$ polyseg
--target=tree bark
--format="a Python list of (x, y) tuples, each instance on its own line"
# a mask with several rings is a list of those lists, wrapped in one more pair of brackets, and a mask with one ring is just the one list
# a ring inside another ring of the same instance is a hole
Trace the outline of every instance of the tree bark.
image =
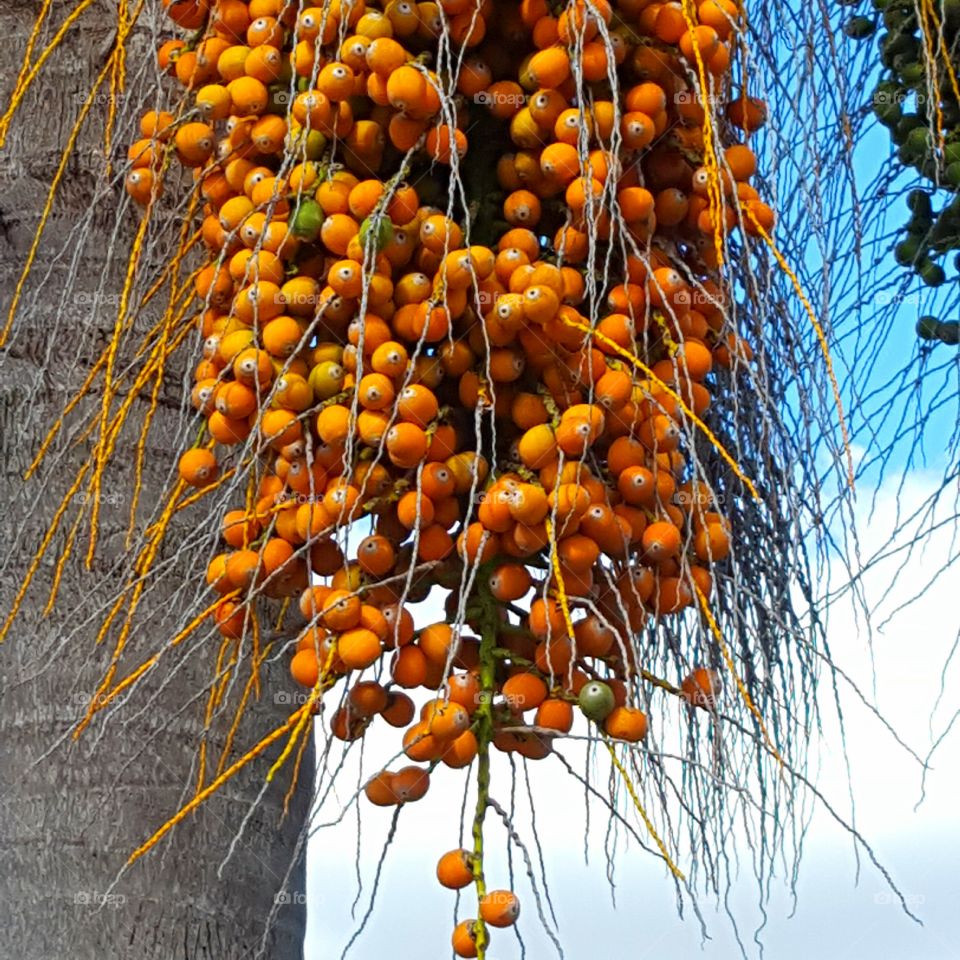
[[(93, 571), (82, 570), (86, 534), (79, 535), (55, 611), (42, 617), (54, 565), (74, 516), (68, 512), (0, 656), (0, 954), (22, 960), (101, 960), (105, 957), (230, 960), (263, 956), (276, 960), (300, 959), (305, 923), (303, 857), (295, 857), (309, 801), (313, 752), (305, 756), (301, 784), (285, 819), (282, 814), (288, 778), (280, 775), (264, 794), (219, 880), (217, 871), (263, 783), (265, 770), (278, 749), (241, 773), (114, 882), (130, 854), (192, 796), (205, 699), (199, 695), (214, 675), (219, 638), (210, 639), (190, 656), (180, 650), (124, 708), (75, 742), (69, 737), (109, 661), (112, 643), (93, 645), (100, 617), (89, 615), (117, 594), (130, 567), (123, 550), (138, 428), (122, 437), (110, 489), (117, 493), (104, 508), (100, 549)], [(68, 281), (74, 241), (63, 243), (91, 205), (92, 186), (103, 173), (102, 119), (107, 103), (96, 103), (64, 182), (19, 323), (0, 359), (0, 529), (0, 622), (5, 618), (28, 563), (92, 442), (70, 426), (54, 444), (38, 476), (25, 485), (22, 476), (44, 436), (109, 339), (117, 309), (93, 301), (106, 270), (111, 291), (119, 290), (123, 262), (105, 262), (115, 216), (124, 198), (122, 184), (84, 230), (78, 282)], [(97, 3), (81, 17), (27, 96), (0, 157), (0, 306), (4, 320), (50, 182), (80, 103), (111, 50), (116, 22), (116, 2)], [(175, 369), (151, 430), (143, 481), (144, 512), (163, 500), (177, 456), (184, 380)], [(0, 0), (0, 99), (6, 104), (39, 2)], [(290, 683), (280, 664), (273, 664), (261, 698), (248, 708), (231, 757), (285, 720), (291, 709), (273, 694)], [(162, 647), (171, 636), (134, 630), (118, 677)], [(169, 586), (152, 590), (143, 603), (146, 617), (183, 603)], [(202, 581), (203, 565), (171, 552), (177, 573), (166, 584)], [(210, 735), (208, 770), (216, 763), (230, 717), (225, 715)], [(136, 209), (126, 210), (119, 250), (127, 249), (137, 224)], [(134, 75), (153, 46), (142, 34), (128, 68)], [(79, 425), (98, 403), (98, 391), (77, 413)], [(169, 533), (172, 542), (191, 522), (187, 513)], [(52, 16), (62, 18), (74, 4), (54, 4)], [(282, 904), (269, 931), (264, 930), (277, 902)], [(47, 30), (35, 49), (34, 60), (52, 33)], [(117, 132), (117, 141), (129, 139), (130, 126)]]

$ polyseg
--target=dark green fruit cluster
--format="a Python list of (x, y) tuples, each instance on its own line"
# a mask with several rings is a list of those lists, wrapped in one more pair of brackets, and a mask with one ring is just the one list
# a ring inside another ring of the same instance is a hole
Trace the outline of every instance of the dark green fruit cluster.
[(960, 321), (941, 321), (933, 316), (922, 316), (916, 326), (917, 334), (921, 339), (929, 341), (937, 341), (954, 345), (960, 344)]
[[(931, 64), (927, 59), (916, 7), (911, 0), (871, 0), (885, 31), (878, 38), (884, 74), (872, 92), (872, 109), (881, 123), (888, 128), (900, 162), (931, 182), (929, 190), (912, 190), (907, 199), (910, 216), (893, 254), (900, 265), (912, 268), (928, 287), (939, 287), (947, 278), (942, 259), (952, 251), (960, 251), (960, 107), (944, 62)], [(945, 0), (936, 5), (949, 50), (960, 49), (960, 0)], [(918, 333), (923, 339), (953, 342), (953, 326), (925, 316), (918, 325)], [(855, 15), (844, 23), (844, 33), (855, 40), (869, 37), (876, 31), (877, 19)], [(933, 131), (936, 113), (932, 90), (939, 92), (939, 108), (944, 134), (942, 149)], [(954, 72), (960, 72), (960, 54), (953, 55)], [(939, 197), (946, 198), (938, 211), (933, 209), (934, 200)], [(960, 255), (954, 261), (955, 268), (960, 271)], [(941, 327), (949, 328), (942, 335), (936, 331)], [(846, 6), (851, 0), (840, 0)]]

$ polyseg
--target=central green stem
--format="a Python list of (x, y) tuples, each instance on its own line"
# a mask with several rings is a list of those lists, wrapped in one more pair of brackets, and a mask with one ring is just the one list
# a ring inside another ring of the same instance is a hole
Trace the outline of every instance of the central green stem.
[[(473, 865), (478, 904), (487, 893), (483, 867), (483, 826), (489, 799), (490, 771), (490, 747), (493, 737), (493, 698), (495, 690), (495, 678), (497, 638), (497, 620), (495, 602), (485, 591), (479, 598), (481, 606), (481, 640), (479, 652), (480, 680), (480, 703), (475, 714), (476, 734), (478, 745), (477, 800), (473, 824)], [(488, 932), (484, 920), (477, 918), (477, 960), (484, 960), (488, 941)]]

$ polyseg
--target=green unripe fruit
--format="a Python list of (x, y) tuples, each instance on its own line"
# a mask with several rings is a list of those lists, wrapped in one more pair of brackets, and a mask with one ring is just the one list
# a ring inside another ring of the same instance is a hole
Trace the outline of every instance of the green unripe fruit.
[(943, 0), (943, 5), (944, 19), (947, 24), (952, 27), (960, 26), (960, 0)]
[(906, 142), (907, 138), (912, 131), (917, 128), (926, 128), (925, 122), (915, 114), (905, 113), (896, 125), (891, 134), (894, 141), (898, 146), (903, 146)]
[(346, 374), (345, 370), (340, 364), (332, 360), (326, 360), (312, 368), (308, 378), (308, 382), (318, 400), (325, 400), (339, 393), (342, 389)]
[(942, 105), (941, 112), (944, 124), (946, 128), (951, 128), (955, 129), (960, 123), (960, 105), (949, 100)]
[(902, 117), (902, 111), (898, 102), (887, 102), (885, 103), (874, 103), (873, 108), (875, 114), (880, 122), (885, 126), (889, 128), (893, 128), (898, 124)]
[(906, 199), (907, 206), (916, 216), (926, 218), (931, 217), (932, 213), (931, 199), (929, 194), (922, 190), (911, 190)]
[(919, 154), (925, 153), (930, 144), (930, 131), (925, 127), (914, 127), (908, 134), (905, 141), (904, 146), (913, 152)]
[(883, 11), (882, 19), (885, 27), (895, 34), (916, 29), (916, 21), (912, 7), (905, 7), (901, 5), (890, 4)]
[(951, 242), (954, 237), (956, 229), (956, 225), (952, 216), (950, 216), (949, 211), (943, 211), (929, 232), (930, 239), (933, 243), (941, 246), (946, 243)]
[(600, 724), (613, 710), (616, 704), (613, 692), (608, 685), (600, 681), (591, 681), (581, 689), (578, 699), (579, 706), (583, 714), (589, 719)]
[(909, 235), (906, 239), (897, 244), (894, 250), (894, 257), (901, 266), (906, 266), (914, 263), (922, 252), (919, 238)]
[(936, 332), (937, 339), (946, 344), (955, 345), (960, 344), (960, 322), (956, 321), (951, 321), (947, 322), (943, 322), (939, 324)]
[(878, 100), (885, 102), (894, 101), (901, 102), (905, 94), (900, 85), (895, 80), (883, 80), (878, 83), (874, 90), (873, 96), (875, 101)]
[(927, 286), (936, 287), (942, 284), (946, 278), (944, 270), (932, 261), (928, 259), (924, 259), (920, 263), (917, 270), (921, 278)]
[(876, 24), (872, 19), (862, 16), (856, 16), (849, 19), (844, 23), (842, 28), (845, 35), (849, 38), (858, 40), (870, 37), (876, 30)]
[(916, 325), (916, 333), (921, 339), (928, 340), (937, 339), (937, 332), (940, 324), (936, 317), (927, 315), (919, 318)]
[(872, 109), (882, 124), (889, 126), (895, 126), (900, 120), (902, 116), (902, 110), (901, 105), (905, 96), (898, 85), (889, 81), (885, 81), (878, 84), (872, 95)]
[(312, 242), (319, 236), (321, 227), (325, 219), (325, 215), (321, 206), (313, 198), (303, 197), (297, 205), (291, 220), (291, 230), (296, 237)]
[[(881, 59), (884, 65), (891, 69), (897, 68), (898, 63), (908, 62), (919, 59), (920, 48), (917, 39), (910, 33), (891, 32), (884, 35), (881, 39)], [(906, 60), (898, 60), (898, 58), (906, 58)]]
[(905, 84), (911, 87), (921, 83), (925, 77), (925, 70), (924, 65), (915, 61), (911, 58), (900, 67), (901, 76)]
[(378, 253), (388, 245), (393, 238), (393, 227), (391, 221), (383, 214), (373, 214), (362, 221), (359, 232), (359, 240), (363, 249), (367, 248), (368, 243), (372, 243), (374, 253)]
[(919, 162), (920, 158), (917, 153), (906, 146), (900, 146), (897, 151), (897, 156), (900, 163), (905, 166), (914, 166)]
[(312, 129), (306, 133), (303, 145), (304, 154), (307, 160), (319, 160), (323, 155), (327, 148), (328, 142), (326, 136), (319, 130)]

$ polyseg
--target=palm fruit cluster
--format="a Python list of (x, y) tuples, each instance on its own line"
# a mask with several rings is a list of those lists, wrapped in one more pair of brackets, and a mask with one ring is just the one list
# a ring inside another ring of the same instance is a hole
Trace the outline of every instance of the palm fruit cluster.
[[(223, 547), (206, 568), (220, 634), (239, 641), (271, 600), (287, 601), (302, 619), (291, 650), (290, 673), (308, 690), (328, 692), (322, 710), (334, 738), (356, 741), (376, 723), (398, 728), (407, 766), (379, 772), (364, 787), (370, 803), (389, 806), (421, 799), (436, 768), (485, 767), (490, 749), (542, 760), (580, 716), (599, 736), (634, 744), (648, 733), (642, 702), (641, 632), (711, 598), (715, 571), (731, 549), (730, 526), (692, 455), (694, 439), (718, 394), (717, 371), (748, 365), (753, 353), (731, 323), (718, 262), (729, 240), (774, 230), (774, 213), (751, 184), (757, 160), (745, 140), (766, 121), (766, 106), (732, 83), (731, 61), (742, 24), (733, 0), (677, 2), (502, 0), (334, 0), (322, 7), (276, 0), (166, 0), (167, 13), (184, 33), (162, 45), (158, 60), (186, 96), (179, 112), (150, 111), (131, 150), (127, 189), (140, 204), (155, 204), (180, 167), (193, 176), (207, 260), (194, 275), (202, 353), (195, 369), (192, 401), (205, 430), (180, 460), (181, 481), (204, 491), (245, 470), (248, 493), (222, 520)], [(454, 888), (478, 882), (478, 915), (457, 925), (452, 943), (458, 957), (483, 956), (490, 927), (508, 926), (520, 912), (513, 892), (486, 893), (477, 852), (453, 851), (437, 869), (442, 884)], [(676, 690), (691, 708), (714, 709), (721, 685), (715, 671), (700, 666)], [(417, 625), (410, 606), (433, 596), (445, 597), (445, 620)], [(702, 105), (701, 84), (711, 88), (711, 125)]]

